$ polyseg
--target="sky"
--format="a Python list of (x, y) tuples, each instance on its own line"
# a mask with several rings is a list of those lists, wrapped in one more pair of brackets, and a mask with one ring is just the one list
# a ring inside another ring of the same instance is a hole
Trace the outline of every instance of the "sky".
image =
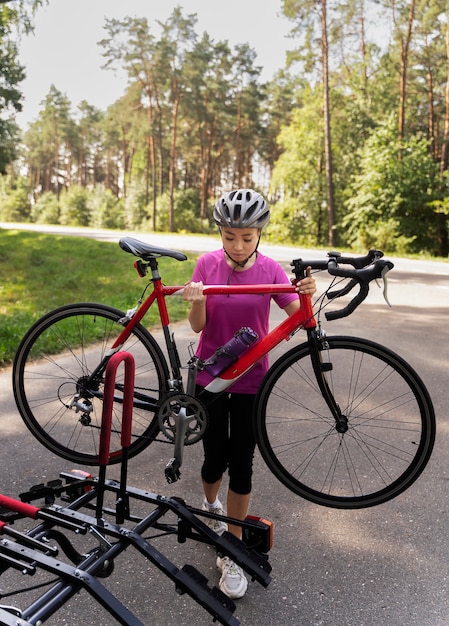
[(21, 86), (24, 94), (23, 112), (16, 117), (18, 122), (23, 128), (37, 118), (41, 103), (47, 95), (52, 84), (69, 98), (74, 108), (83, 100), (104, 110), (125, 92), (127, 77), (101, 68), (104, 62), (98, 42), (105, 36), (104, 25), (105, 18), (146, 17), (154, 26), (154, 33), (158, 34), (156, 19), (165, 23), (175, 6), (181, 6), (185, 15), (197, 14), (196, 32), (200, 36), (206, 30), (214, 41), (227, 40), (232, 47), (236, 44), (248, 43), (257, 53), (256, 64), (262, 66), (262, 80), (269, 80), (279, 68), (284, 67), (286, 51), (294, 47), (293, 41), (287, 37), (292, 25), (281, 13), (282, 0), (60, 0), (50, 0), (48, 6), (39, 9), (35, 17), (35, 34), (23, 38), (20, 44), (20, 59), (26, 69), (27, 77)]

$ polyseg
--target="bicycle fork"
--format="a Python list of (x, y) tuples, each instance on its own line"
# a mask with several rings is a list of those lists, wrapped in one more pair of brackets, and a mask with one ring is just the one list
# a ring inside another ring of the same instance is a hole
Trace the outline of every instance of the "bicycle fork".
[(332, 371), (333, 365), (331, 362), (324, 362), (322, 358), (322, 353), (326, 348), (326, 337), (324, 331), (319, 328), (308, 329), (307, 332), (312, 364), (317, 383), (324, 399), (335, 420), (335, 428), (337, 432), (343, 434), (347, 432), (348, 428), (348, 417), (342, 413), (340, 408), (328, 383), (327, 377), (327, 373)]

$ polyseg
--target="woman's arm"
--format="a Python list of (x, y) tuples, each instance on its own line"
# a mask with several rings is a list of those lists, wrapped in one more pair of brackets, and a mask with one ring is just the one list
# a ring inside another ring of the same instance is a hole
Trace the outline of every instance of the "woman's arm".
[(191, 308), (188, 317), (189, 322), (193, 331), (197, 333), (202, 331), (206, 323), (206, 297), (203, 292), (203, 283), (201, 282), (190, 282), (185, 285), (183, 292), (183, 299), (191, 303)]

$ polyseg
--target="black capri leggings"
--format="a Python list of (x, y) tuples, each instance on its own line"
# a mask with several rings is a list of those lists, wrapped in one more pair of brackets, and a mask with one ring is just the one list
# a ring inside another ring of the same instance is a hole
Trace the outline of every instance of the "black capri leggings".
[(243, 495), (250, 494), (252, 485), (252, 473), (255, 444), (255, 439), (252, 421), (252, 416), (255, 398), (254, 394), (237, 394), (231, 393), (222, 395), (208, 407), (209, 417), (209, 425), (203, 438), (204, 458), (201, 474), (204, 481), (211, 484), (220, 480), (227, 468), (229, 475), (229, 488), (236, 493)]

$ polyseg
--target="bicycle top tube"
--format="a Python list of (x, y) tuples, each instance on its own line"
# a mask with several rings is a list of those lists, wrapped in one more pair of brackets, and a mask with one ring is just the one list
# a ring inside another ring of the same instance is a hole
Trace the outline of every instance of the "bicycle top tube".
[[(203, 286), (203, 291), (204, 295), (216, 295), (239, 294), (272, 294), (295, 293), (296, 289), (296, 286), (291, 284), (273, 284), (256, 284), (234, 285), (211, 285), (207, 284)], [(181, 295), (185, 286), (163, 286), (161, 292), (165, 295)]]

